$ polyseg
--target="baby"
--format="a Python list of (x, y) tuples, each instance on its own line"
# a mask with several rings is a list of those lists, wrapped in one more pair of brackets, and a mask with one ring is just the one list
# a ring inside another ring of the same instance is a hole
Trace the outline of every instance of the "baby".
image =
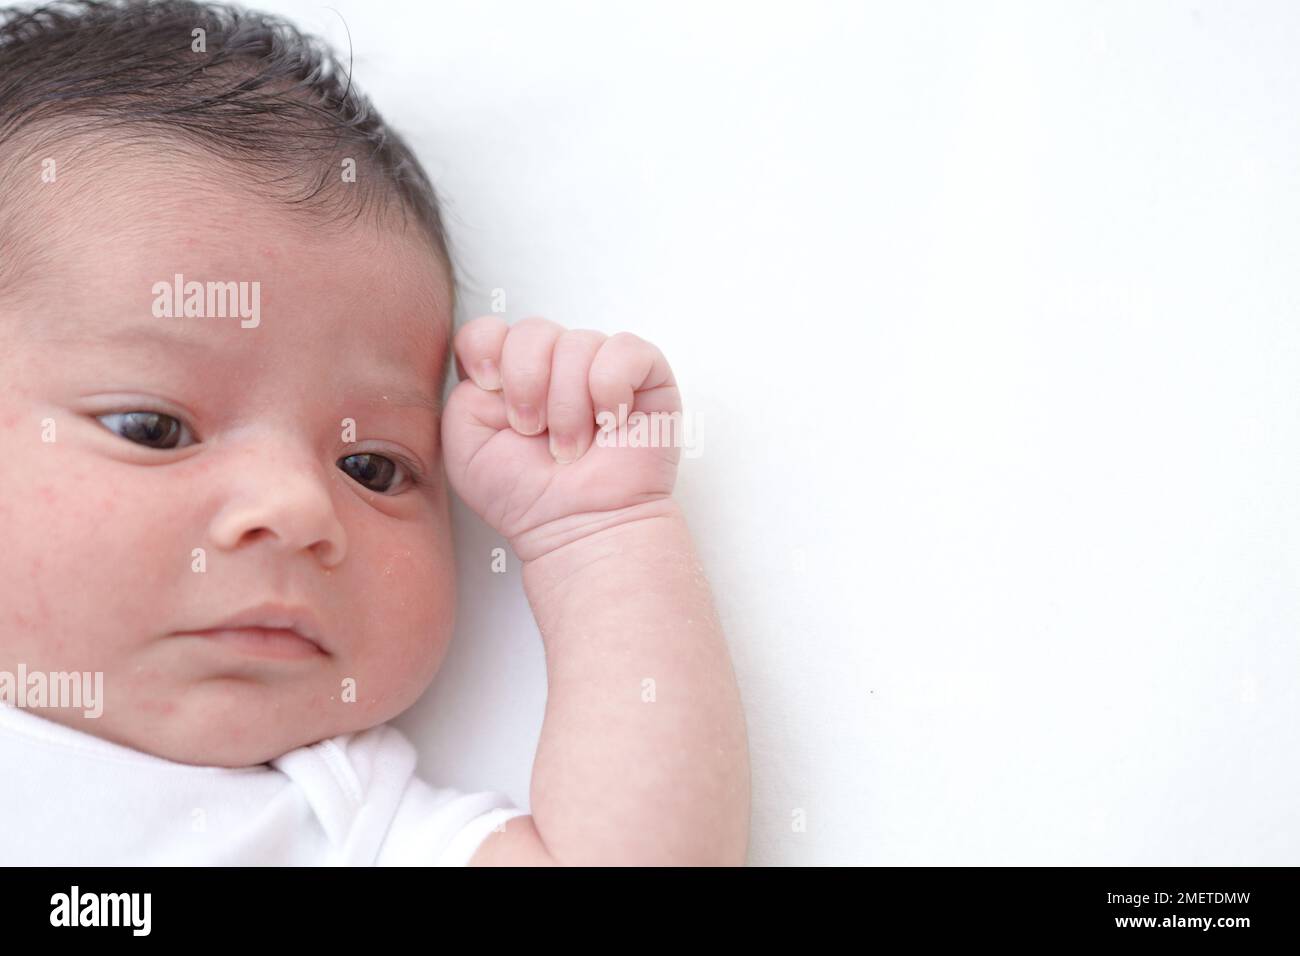
[[(410, 150), (367, 104), (329, 51), (275, 18), (200, 3), (112, 3), (5, 12), (0, 30), (0, 692), (0, 864), (744, 864), (749, 828), (749, 770), (744, 720), (727, 648), (683, 514), (672, 495), (681, 448), (627, 439), (637, 415), (681, 412), (679, 392), (665, 356), (643, 338), (484, 315), (454, 332), (455, 274), (434, 190)], [(448, 510), (452, 491), (512, 545), (545, 648), (549, 694), (526, 813), (498, 791), (465, 794), (418, 779), (413, 745), (386, 722), (416, 702), (438, 671), (454, 628), (455, 564)], [(453, 358), (459, 383), (443, 388)]]

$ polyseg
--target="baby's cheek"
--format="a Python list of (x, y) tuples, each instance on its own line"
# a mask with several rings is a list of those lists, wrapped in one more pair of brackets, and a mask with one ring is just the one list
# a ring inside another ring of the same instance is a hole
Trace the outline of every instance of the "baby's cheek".
[(183, 525), (180, 492), (166, 483), (161, 470), (134, 468), (83, 453), (71, 438), (27, 447), (22, 468), (11, 459), (0, 464), (0, 487), (6, 490), (8, 509), (0, 526), (8, 546), (0, 551), (1, 622), (53, 641), (66, 640), (72, 653), (79, 642), (96, 662), (130, 631), (148, 625), (160, 597), (186, 567), (187, 553), (172, 539)]
[(0, 464), (0, 483), (4, 503), (0, 510), (0, 532), (6, 545), (0, 549), (0, 641), (9, 651), (29, 656), (61, 653), (77, 654), (76, 642), (93, 620), (96, 570), (113, 564), (112, 556), (101, 556), (103, 536), (116, 504), (91, 485), (85, 465), (65, 445), (24, 442), (19, 434)]
[(434, 676), (449, 644), (455, 618), (455, 574), (449, 541), (431, 546), (427, 536), (406, 546), (396, 542), (375, 551), (369, 560), (369, 585), (358, 595), (364, 632), (358, 650), (374, 680), (385, 684), (385, 695), (397, 695), (410, 705)]

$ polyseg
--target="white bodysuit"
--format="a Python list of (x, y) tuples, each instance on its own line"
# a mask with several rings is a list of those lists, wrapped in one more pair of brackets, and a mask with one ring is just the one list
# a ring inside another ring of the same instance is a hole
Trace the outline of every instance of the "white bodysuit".
[(484, 838), (506, 820), (527, 813), (499, 791), (468, 793), (430, 785), (415, 776), (416, 750), (401, 732), (387, 724), (298, 748), (266, 764), (244, 768), (201, 767), (177, 763), (78, 731), (7, 703), (0, 703), (0, 865), (351, 865), (465, 865)]

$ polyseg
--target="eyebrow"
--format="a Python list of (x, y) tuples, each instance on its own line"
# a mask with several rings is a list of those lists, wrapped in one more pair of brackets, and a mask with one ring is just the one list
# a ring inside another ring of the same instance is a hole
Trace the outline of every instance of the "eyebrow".
[[(88, 336), (88, 340), (94, 344), (124, 348), (137, 345), (157, 343), (207, 355), (212, 349), (211, 343), (197, 341), (178, 330), (163, 324), (123, 327)], [(362, 385), (358, 390), (372, 404), (422, 409), (441, 417), (443, 409), (442, 399), (426, 390), (385, 382)]]
[(408, 389), (400, 386), (384, 385), (377, 389), (373, 388), (369, 390), (370, 399), (374, 404), (425, 409), (436, 415), (442, 415), (442, 402), (429, 393), (418, 389)]
[(176, 346), (193, 351), (208, 351), (212, 347), (207, 343), (200, 342), (176, 329), (161, 325), (115, 326), (108, 330), (86, 336), (85, 341), (91, 344), (111, 346), (126, 347), (151, 341), (170, 346)]

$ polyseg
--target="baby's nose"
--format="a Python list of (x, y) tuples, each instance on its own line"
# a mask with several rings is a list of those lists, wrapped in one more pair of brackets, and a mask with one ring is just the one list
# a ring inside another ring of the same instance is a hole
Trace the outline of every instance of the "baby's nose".
[(261, 545), (274, 547), (290, 553), (309, 552), (326, 568), (336, 567), (345, 558), (347, 546), (346, 534), (335, 507), (332, 491), (338, 481), (328, 467), (305, 452), (282, 448), (258, 454), (254, 449), (241, 450), (240, 458), (246, 467), (235, 466), (230, 473), (229, 484), (210, 526), (210, 536), (218, 548), (229, 551)]

